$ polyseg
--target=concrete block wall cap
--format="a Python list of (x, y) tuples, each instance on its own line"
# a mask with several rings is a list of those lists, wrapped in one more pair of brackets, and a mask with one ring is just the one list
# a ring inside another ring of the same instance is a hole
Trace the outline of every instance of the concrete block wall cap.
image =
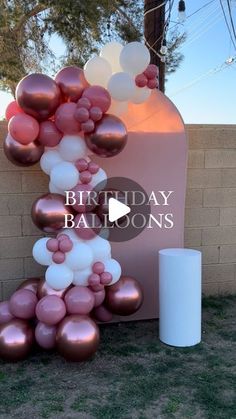
[(201, 256), (201, 251), (196, 250), (192, 249), (182, 248), (166, 248), (168, 249), (163, 249), (159, 250), (159, 255), (169, 256), (178, 257), (192, 257)]

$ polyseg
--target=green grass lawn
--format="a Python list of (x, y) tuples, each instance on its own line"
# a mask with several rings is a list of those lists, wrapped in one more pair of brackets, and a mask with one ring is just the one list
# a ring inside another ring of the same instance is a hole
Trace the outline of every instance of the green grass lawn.
[(99, 350), (93, 359), (84, 363), (68, 363), (54, 353), (34, 352), (29, 359), (17, 364), (0, 363), (0, 419), (15, 418), (21, 419), (50, 418), (79, 418), (83, 419), (96, 418), (100, 419), (193, 418), (225, 419), (236, 418), (236, 297), (225, 297), (223, 298), (208, 298), (203, 301), (203, 328), (202, 343), (192, 348), (173, 348), (160, 343), (158, 339), (158, 321), (151, 321), (101, 326), (101, 342)]

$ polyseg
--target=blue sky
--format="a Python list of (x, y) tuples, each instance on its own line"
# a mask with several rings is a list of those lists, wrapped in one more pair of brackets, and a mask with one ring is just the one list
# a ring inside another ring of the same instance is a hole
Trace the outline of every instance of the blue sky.
[[(166, 86), (166, 93), (176, 105), (181, 113), (186, 123), (213, 123), (232, 124), (236, 123), (236, 106), (235, 102), (236, 94), (236, 62), (232, 65), (228, 65), (224, 70), (213, 73), (215, 69), (219, 69), (229, 57), (236, 56), (236, 52), (230, 40), (221, 9), (219, 0), (215, 0), (201, 11), (188, 19), (180, 29), (183, 28), (187, 34), (187, 39), (181, 50), (184, 56), (184, 60), (178, 70), (168, 78)], [(210, 1), (208, 0), (186, 0), (186, 16), (190, 15), (196, 10)], [(50, 43), (57, 55), (63, 54), (64, 47), (60, 40), (55, 36)], [(0, 92), (1, 117), (6, 106), (12, 99), (10, 95), (4, 92)], [(171, 20), (176, 21), (177, 17), (177, 9), (178, 1), (175, 1)], [(236, 0), (231, 0), (234, 20), (236, 27)], [(195, 79), (200, 79), (198, 83), (192, 84)], [(209, 76), (200, 78), (200, 77), (209, 72)], [(226, 5), (226, 0), (223, 0), (223, 4)], [(175, 24), (171, 22), (170, 27)]]

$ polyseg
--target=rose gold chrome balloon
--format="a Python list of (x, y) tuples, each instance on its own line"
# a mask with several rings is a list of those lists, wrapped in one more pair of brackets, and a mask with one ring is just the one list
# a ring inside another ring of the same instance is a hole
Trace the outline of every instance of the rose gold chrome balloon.
[(35, 201), (32, 207), (31, 215), (33, 221), (37, 227), (45, 232), (55, 232), (59, 230), (64, 227), (65, 223), (65, 215), (71, 213), (71, 207), (65, 205), (65, 199), (62, 195), (49, 193), (42, 196)]
[(127, 132), (126, 128), (124, 124), (120, 119), (115, 116), (107, 114), (96, 124), (95, 129), (91, 134), (85, 134), (85, 138), (88, 148), (98, 155), (102, 157), (110, 157), (114, 156), (122, 151), (126, 144), (127, 140)]
[(33, 165), (39, 161), (44, 151), (44, 147), (36, 140), (26, 145), (24, 145), (13, 139), (9, 133), (5, 139), (4, 146), (4, 151), (7, 158), (14, 164), (20, 166), (29, 166)]
[(39, 120), (43, 120), (47, 119), (54, 114), (57, 108), (61, 102), (61, 95), (60, 90), (55, 81), (46, 75), (37, 73), (26, 76), (22, 79), (17, 86), (16, 91), (16, 99), (19, 106), (28, 114), (34, 117)]
[(71, 287), (71, 286), (67, 288), (60, 290), (55, 290), (48, 285), (44, 278), (41, 278), (38, 285), (37, 296), (39, 300), (48, 295), (55, 295), (63, 299), (66, 293)]
[(58, 352), (68, 361), (82, 361), (86, 360), (92, 356), (97, 350), (99, 343), (100, 336), (98, 327), (95, 323), (91, 318), (87, 316), (75, 315), (71, 315), (67, 317), (65, 317), (59, 325), (57, 331), (56, 340)]
[(19, 286), (17, 289), (17, 290), (22, 289), (27, 289), (37, 294), (38, 285), (39, 285), (40, 278), (31, 278), (24, 280)]
[(115, 314), (124, 316), (133, 314), (139, 309), (143, 301), (143, 295), (141, 287), (137, 280), (131, 277), (125, 276), (121, 276), (120, 280), (113, 285), (106, 287), (106, 292), (105, 305), (111, 312)]
[(26, 358), (30, 351), (34, 340), (34, 335), (31, 327), (26, 321), (18, 319), (13, 319), (7, 323), (0, 326), (0, 357), (8, 361), (17, 361)]
[(80, 97), (81, 97), (83, 92), (85, 88), (89, 86), (89, 85), (84, 76), (83, 70), (78, 67), (74, 66), (68, 66), (59, 71), (55, 76), (55, 80), (57, 84), (60, 88), (64, 101), (68, 101), (77, 102)]

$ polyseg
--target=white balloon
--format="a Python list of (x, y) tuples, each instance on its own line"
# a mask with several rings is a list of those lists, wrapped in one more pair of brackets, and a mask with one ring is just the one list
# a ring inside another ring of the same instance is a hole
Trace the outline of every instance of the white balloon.
[(120, 54), (120, 62), (121, 66), (125, 72), (132, 73), (130, 74), (136, 75), (141, 73), (146, 69), (150, 62), (150, 54), (148, 48), (143, 44), (139, 42), (131, 42), (124, 46)]
[(108, 86), (108, 90), (112, 98), (118, 101), (126, 101), (128, 100), (134, 95), (136, 86), (133, 78), (130, 74), (123, 72), (120, 72), (113, 74), (109, 81)]
[(69, 229), (71, 228), (60, 229), (60, 234), (64, 234), (68, 235), (70, 239), (74, 242), (80, 242), (82, 243), (83, 241), (75, 232), (73, 228)]
[(85, 268), (87, 269), (75, 271), (74, 274), (73, 284), (75, 285), (88, 286), (88, 278), (92, 273), (92, 269), (90, 268)]
[(64, 264), (53, 264), (47, 268), (45, 275), (45, 279), (49, 286), (55, 290), (59, 290), (63, 289), (67, 287), (72, 284), (73, 278), (73, 271), (70, 269), (63, 263)]
[(123, 45), (117, 42), (110, 42), (106, 44), (105, 44), (101, 50), (100, 52), (100, 56), (104, 58), (110, 63), (112, 70), (113, 74), (115, 72), (123, 71), (122, 70), (120, 63), (120, 55), (122, 48), (123, 50)]
[(93, 239), (88, 241), (88, 244), (92, 250), (93, 254), (93, 262), (103, 261), (111, 257), (111, 247), (110, 242), (104, 239), (99, 236), (97, 236)]
[(87, 148), (84, 140), (82, 137), (75, 135), (65, 135), (62, 139), (59, 145), (59, 152), (61, 156), (62, 159), (68, 161), (73, 162), (77, 160), (78, 159), (83, 158), (86, 156), (87, 152)]
[(66, 257), (65, 262), (68, 267), (74, 271), (81, 270), (86, 268), (91, 265), (91, 264), (93, 260), (93, 256), (92, 249), (87, 244), (83, 243), (74, 243), (74, 245), (71, 251), (66, 254)]
[(108, 113), (117, 116), (119, 116), (127, 112), (128, 108), (128, 103), (127, 101), (123, 102), (112, 99), (110, 108), (108, 109)]
[(149, 97), (151, 93), (151, 90), (149, 88), (145, 87), (141, 88), (137, 87), (136, 86), (135, 93), (131, 99), (131, 103), (132, 102), (136, 104), (140, 104), (146, 101)]
[(101, 188), (99, 187), (100, 191), (101, 190), (106, 187), (107, 181), (107, 176), (106, 172), (102, 169), (100, 168), (98, 172), (92, 176), (92, 180), (91, 180), (90, 184), (93, 188), (100, 183), (101, 183)]
[(111, 66), (107, 60), (101, 57), (97, 56), (94, 57), (88, 60), (84, 67), (84, 74), (87, 81), (92, 85), (97, 85), (102, 86), (106, 88), (109, 80), (112, 74), (112, 70)]
[(65, 191), (65, 190), (69, 190), (73, 188), (78, 183), (79, 179), (79, 173), (77, 169), (72, 162), (61, 162), (54, 166), (51, 172), (51, 177), (50, 179), (53, 185), (58, 188)]
[(109, 286), (115, 283), (120, 279), (121, 273), (121, 267), (119, 263), (114, 259), (110, 259), (104, 262), (106, 272), (110, 272), (113, 278), (112, 277), (112, 281), (109, 285)]
[(59, 188), (57, 188), (50, 180), (49, 185), (49, 190), (51, 193), (55, 193), (60, 194), (64, 196), (65, 195), (65, 191), (64, 191)]
[(33, 257), (37, 263), (41, 264), (46, 266), (51, 264), (52, 262), (52, 252), (51, 252), (47, 249), (46, 244), (49, 239), (50, 238), (42, 238), (38, 240), (37, 240), (32, 249)]
[(57, 164), (63, 161), (58, 151), (56, 150), (48, 150), (44, 152), (40, 160), (40, 164), (42, 171), (49, 175), (53, 167)]

